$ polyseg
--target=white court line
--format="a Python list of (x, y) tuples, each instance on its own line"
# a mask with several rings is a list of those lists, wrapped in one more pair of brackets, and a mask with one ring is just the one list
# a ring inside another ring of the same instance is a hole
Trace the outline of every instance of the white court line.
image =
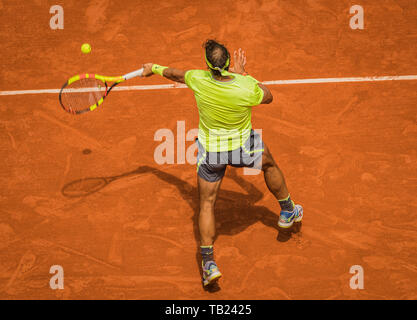
[[(262, 84), (269, 85), (308, 84), (333, 83), (360, 82), (394, 81), (403, 80), (417, 80), (417, 75), (405, 75), (403, 76), (384, 76), (362, 77), (333, 78), (320, 78), (306, 79), (284, 80), (263, 81)], [(149, 85), (127, 86), (119, 86), (114, 88), (113, 91), (127, 91), (150, 90), (168, 89), (177, 88), (186, 88), (187, 86), (183, 84), (165, 84), (163, 85)], [(0, 91), (0, 96), (16, 95), (39, 94), (58, 94), (61, 89), (41, 89), (39, 90), (26, 90), (4, 91)]]

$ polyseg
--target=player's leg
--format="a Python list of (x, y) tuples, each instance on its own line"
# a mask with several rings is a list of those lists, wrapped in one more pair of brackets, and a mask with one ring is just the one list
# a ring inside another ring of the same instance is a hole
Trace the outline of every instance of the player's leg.
[(200, 235), (201, 239), (201, 246), (212, 246), (214, 241), (215, 233), (215, 224), (214, 207), (216, 200), (218, 191), (220, 187), (222, 179), (214, 182), (209, 182), (198, 175), (198, 186), (200, 201), (199, 226)]
[(264, 178), (267, 186), (271, 193), (275, 196), (279, 203), (281, 208), (280, 218), (278, 224), (280, 227), (287, 228), (291, 227), (293, 223), (301, 221), (303, 213), (301, 205), (295, 205), (291, 199), (288, 191), (284, 176), (282, 172), (274, 160), (266, 145), (263, 142), (259, 134), (253, 130), (251, 130), (250, 136), (241, 148), (243, 152), (241, 154), (240, 165), (260, 169), (264, 172)]
[[(289, 194), (283, 173), (282, 172), (274, 160), (268, 149), (266, 145), (264, 145), (264, 151), (262, 157), (262, 171), (264, 172), (264, 176), (265, 182), (269, 190), (278, 200), (288, 198)], [(288, 203), (288, 207), (286, 209), (292, 210), (292, 203)]]
[(279, 203), (281, 208), (280, 218), (278, 224), (281, 228), (290, 228), (294, 222), (301, 222), (303, 215), (303, 210), (301, 205), (294, 205), (294, 203), (291, 199), (290, 195), (288, 191), (284, 176), (282, 172), (274, 160), (266, 145), (264, 145), (264, 151), (262, 157), (262, 169), (264, 173), (264, 178), (267, 186), (271, 193), (275, 196)]
[(204, 286), (208, 285), (222, 276), (214, 260), (214, 251), (213, 246), (214, 238), (216, 233), (215, 224), (214, 208), (218, 192), (227, 166), (221, 161), (222, 153), (212, 153), (206, 152), (203, 146), (197, 141), (198, 148), (197, 161), (198, 187), (200, 200), (199, 225), (199, 230), (201, 238), (200, 249), (202, 260), (203, 282)]
[(200, 250), (202, 258), (203, 286), (206, 286), (220, 278), (221, 274), (214, 259), (214, 250), (213, 246), (214, 238), (216, 233), (214, 209), (218, 191), (220, 187), (222, 179), (214, 182), (210, 182), (198, 175), (198, 185), (200, 200), (199, 224), (200, 238), (201, 236)]

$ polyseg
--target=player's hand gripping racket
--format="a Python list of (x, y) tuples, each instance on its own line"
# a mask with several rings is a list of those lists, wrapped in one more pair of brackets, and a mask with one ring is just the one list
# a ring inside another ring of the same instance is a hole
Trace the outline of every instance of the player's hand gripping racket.
[(104, 99), (108, 96), (109, 92), (117, 85), (122, 82), (138, 76), (141, 76), (143, 72), (143, 68), (119, 77), (108, 77), (95, 74), (81, 74), (70, 78), (63, 86), (60, 91), (59, 98), (60, 104), (64, 110), (72, 114), (79, 114), (94, 110), (103, 103)]

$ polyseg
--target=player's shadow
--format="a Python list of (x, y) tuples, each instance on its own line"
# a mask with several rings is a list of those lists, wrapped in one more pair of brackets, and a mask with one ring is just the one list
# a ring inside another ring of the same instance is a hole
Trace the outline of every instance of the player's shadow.
[[(246, 193), (220, 189), (218, 195), (215, 209), (216, 223), (216, 238), (220, 235), (235, 235), (243, 231), (256, 222), (260, 222), (266, 226), (277, 230), (277, 240), (281, 242), (287, 241), (291, 238), (291, 234), (300, 231), (301, 223), (288, 230), (283, 230), (279, 228), (277, 224), (279, 216), (266, 207), (255, 204), (263, 198), (263, 193), (257, 189), (254, 185), (237, 174), (237, 169), (229, 166), (226, 177), (235, 181)], [(130, 172), (111, 177), (103, 177), (87, 178), (73, 181), (66, 184), (61, 191), (64, 196), (72, 198), (75, 197), (84, 197), (97, 192), (104, 188), (113, 181), (134, 175), (152, 174), (161, 180), (174, 186), (178, 189), (182, 197), (189, 205), (192, 209), (194, 213), (192, 218), (193, 224), (194, 235), (196, 243), (196, 261), (202, 275), (200, 249), (199, 245), (200, 239), (198, 224), (199, 208), (199, 196), (197, 188), (188, 182), (181, 179), (176, 176), (152, 167), (146, 166), (141, 166)], [(221, 289), (216, 285), (204, 288), (210, 292), (215, 292)]]
[[(263, 198), (263, 193), (257, 189), (254, 185), (237, 174), (237, 168), (228, 167), (227, 177), (232, 179), (245, 190), (246, 193), (220, 189), (218, 195), (215, 209), (216, 225), (216, 238), (220, 235), (235, 235), (243, 231), (256, 222), (260, 222), (266, 226), (277, 230), (277, 240), (281, 242), (287, 241), (291, 238), (291, 234), (299, 231), (300, 224), (289, 230), (283, 230), (279, 228), (277, 224), (279, 216), (266, 207), (255, 204)], [(197, 188), (186, 181), (182, 180), (176, 176), (160, 170), (152, 168), (153, 174), (160, 179), (175, 186), (180, 192), (183, 199), (187, 202), (194, 212), (193, 218), (194, 235), (196, 242), (196, 260), (202, 275), (200, 250), (199, 246), (200, 238), (198, 226), (199, 206), (199, 197)], [(215, 285), (204, 289), (210, 292), (215, 292), (221, 289), (216, 283)]]

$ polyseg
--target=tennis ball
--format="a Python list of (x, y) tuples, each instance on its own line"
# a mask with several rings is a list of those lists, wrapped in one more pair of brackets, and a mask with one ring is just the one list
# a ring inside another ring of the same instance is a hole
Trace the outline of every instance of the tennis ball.
[(84, 43), (81, 47), (81, 51), (85, 54), (87, 54), (91, 52), (91, 48), (90, 44), (86, 43)]

